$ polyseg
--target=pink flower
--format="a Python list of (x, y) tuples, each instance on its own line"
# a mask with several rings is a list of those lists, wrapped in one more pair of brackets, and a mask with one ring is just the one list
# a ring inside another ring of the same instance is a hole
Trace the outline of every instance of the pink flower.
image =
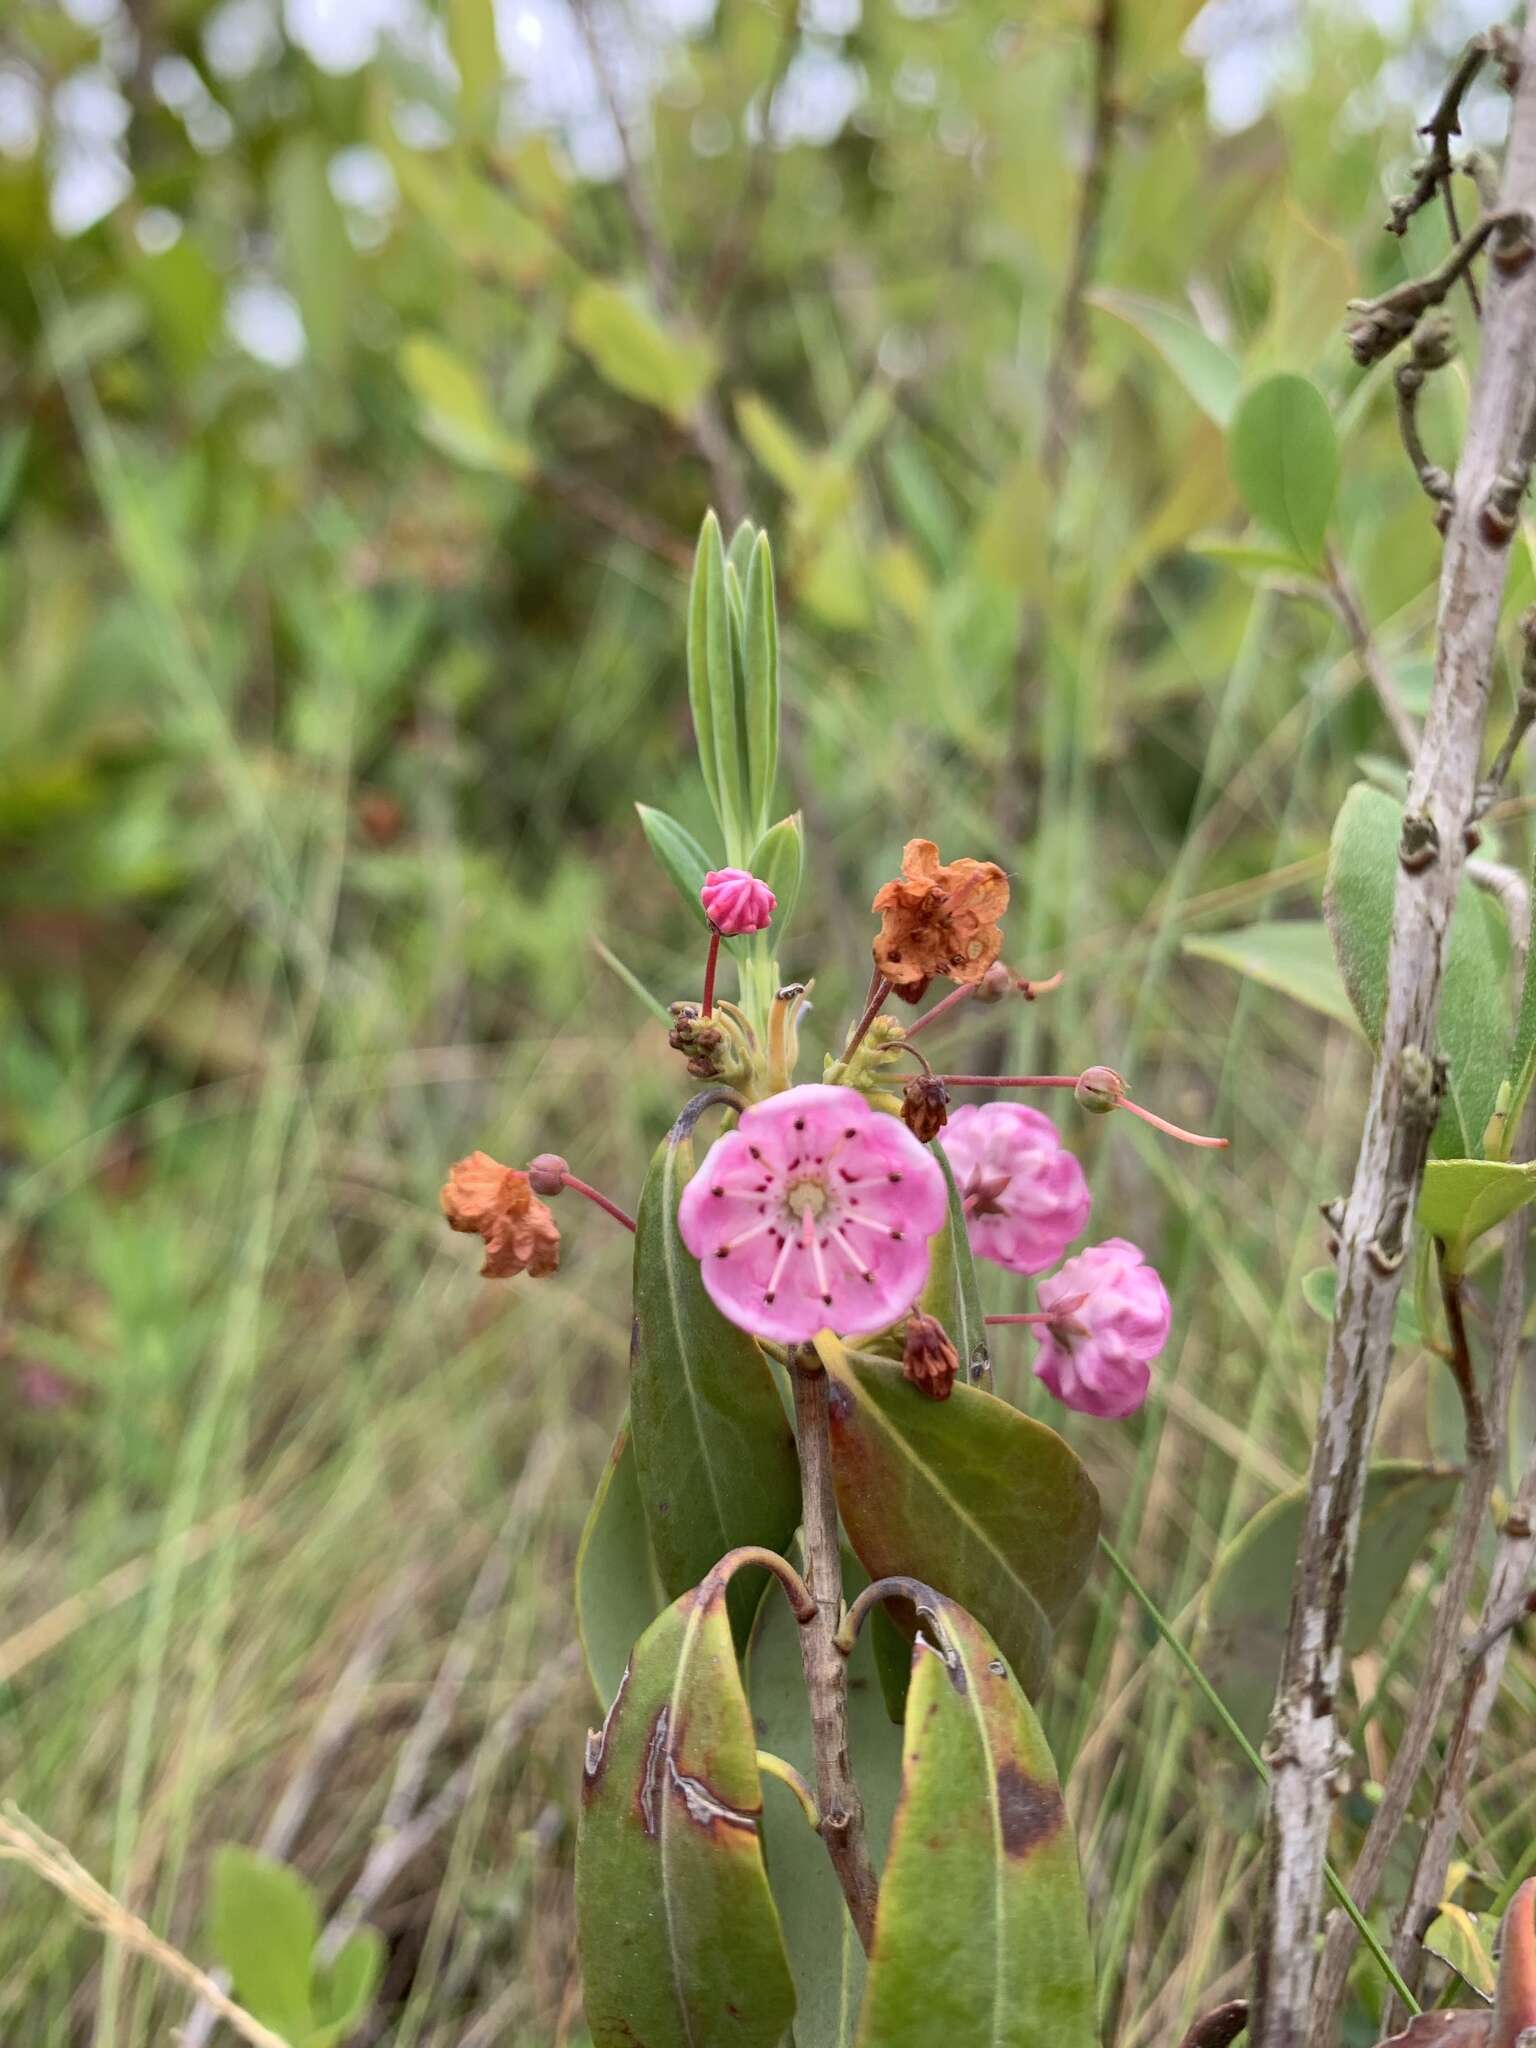
[(947, 1192), (939, 1165), (896, 1117), (874, 1110), (856, 1090), (810, 1083), (780, 1093), (743, 1111), (738, 1127), (717, 1140), (682, 1193), (679, 1228), (688, 1250), (699, 1259), (706, 1290), (726, 1318), (757, 1336), (785, 1343), (805, 1342), (828, 1326), (844, 1335), (870, 1334), (889, 1326), (914, 1305), (928, 1277), (931, 1239), (946, 1222)]
[(766, 884), (742, 869), (726, 868), (707, 873), (699, 896), (711, 927), (722, 936), (731, 937), (763, 930), (769, 925), (776, 906), (776, 897)]
[(1038, 1304), (1053, 1317), (1050, 1323), (1031, 1327), (1041, 1352), (1033, 1364), (1036, 1375), (1067, 1407), (1101, 1417), (1124, 1417), (1145, 1401), (1150, 1383), (1149, 1363), (1163, 1349), (1170, 1328), (1170, 1303), (1162, 1281), (1136, 1246), (1117, 1237), (1078, 1253), (1037, 1287)]
[(962, 1107), (950, 1115), (941, 1140), (961, 1194), (973, 1252), (1015, 1272), (1034, 1275), (1053, 1263), (1087, 1224), (1092, 1199), (1076, 1156), (1064, 1149), (1054, 1125), (1043, 1113), (1020, 1104), (996, 1102)]

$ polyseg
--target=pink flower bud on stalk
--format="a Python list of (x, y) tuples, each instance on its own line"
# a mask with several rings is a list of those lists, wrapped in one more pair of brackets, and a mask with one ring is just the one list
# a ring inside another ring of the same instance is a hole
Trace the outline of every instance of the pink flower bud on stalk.
[(699, 897), (711, 929), (701, 1013), (707, 1019), (712, 1013), (720, 938), (752, 934), (768, 927), (778, 903), (772, 889), (746, 871), (734, 868), (707, 872)]
[(1227, 1138), (1199, 1134), (1180, 1127), (1138, 1104), (1124, 1094), (1124, 1082), (1111, 1068), (1092, 1067), (1077, 1075), (1025, 1075), (945, 1074), (936, 1077), (950, 1088), (972, 1086), (995, 1088), (1035, 1087), (1072, 1089), (1080, 1105), (1099, 1115), (1118, 1107), (1179, 1141), (1199, 1148), (1226, 1149), (1230, 1142)]

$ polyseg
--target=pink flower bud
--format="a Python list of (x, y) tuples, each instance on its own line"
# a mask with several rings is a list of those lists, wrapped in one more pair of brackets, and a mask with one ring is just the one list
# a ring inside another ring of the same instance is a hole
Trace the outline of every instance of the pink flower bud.
[(1079, 1252), (1037, 1287), (1038, 1305), (1055, 1319), (1030, 1329), (1041, 1349), (1033, 1367), (1038, 1378), (1066, 1405), (1082, 1413), (1117, 1418), (1132, 1414), (1146, 1399), (1150, 1382), (1149, 1364), (1166, 1344), (1172, 1314), (1164, 1285), (1137, 1247), (1125, 1240), (1112, 1239)]
[(769, 925), (776, 907), (776, 897), (766, 884), (743, 870), (727, 868), (709, 872), (700, 891), (700, 899), (711, 927), (722, 936), (730, 937), (761, 931)]
[(546, 1198), (553, 1198), (561, 1193), (566, 1183), (565, 1178), (569, 1170), (567, 1161), (562, 1157), (551, 1153), (542, 1153), (530, 1161), (527, 1171), (530, 1186), (536, 1195)]

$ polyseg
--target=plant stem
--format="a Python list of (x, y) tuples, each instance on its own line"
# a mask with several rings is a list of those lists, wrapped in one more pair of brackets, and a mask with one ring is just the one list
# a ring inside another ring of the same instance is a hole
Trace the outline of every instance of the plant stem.
[[(1027, 1087), (1076, 1088), (1081, 1077), (1076, 1075), (1026, 1075), (944, 1074), (936, 1077), (950, 1087), (981, 1086), (1001, 1088)], [(1196, 1133), (1179, 1126), (1121, 1095), (1116, 1106), (1156, 1129), (1184, 1143), (1206, 1149), (1226, 1149), (1230, 1142), (1227, 1138)]]
[(990, 1326), (995, 1325), (1002, 1326), (1046, 1323), (1052, 1320), (1051, 1312), (1037, 1312), (992, 1314), (985, 1315), (984, 1322)]
[(846, 1664), (836, 1645), (842, 1599), (840, 1539), (831, 1467), (828, 1376), (821, 1366), (798, 1352), (792, 1362), (797, 1443), (802, 1486), (805, 1576), (818, 1611), (799, 1631), (809, 1701), (821, 1835), (839, 1880), (859, 1939), (867, 1952), (872, 1944), (878, 1884), (865, 1837), (863, 1808), (849, 1757)]
[(891, 991), (892, 985), (888, 979), (877, 974), (874, 978), (870, 995), (864, 1011), (843, 1051), (839, 1064), (839, 1071), (845, 1071), (869, 1030)]
[(636, 1221), (626, 1212), (596, 1189), (567, 1170), (561, 1175), (564, 1187), (585, 1197), (632, 1233), (636, 1231)]
[(905, 1042), (909, 1042), (920, 1032), (926, 1029), (935, 1021), (970, 999), (975, 993), (976, 983), (964, 983), (956, 987), (908, 1026), (905, 1033)]
[(701, 1010), (703, 1018), (710, 1018), (713, 1009), (715, 986), (720, 945), (720, 933), (712, 928), (711, 932), (705, 972)]

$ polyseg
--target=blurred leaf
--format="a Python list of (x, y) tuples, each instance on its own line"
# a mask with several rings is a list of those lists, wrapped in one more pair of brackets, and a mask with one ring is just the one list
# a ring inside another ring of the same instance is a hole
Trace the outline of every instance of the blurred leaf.
[[(646, 1516), (662, 1583), (672, 1593), (696, 1582), (726, 1550), (749, 1543), (782, 1550), (800, 1520), (800, 1488), (792, 1433), (766, 1360), (754, 1340), (720, 1314), (705, 1291), (699, 1268), (678, 1234), (676, 1214), (683, 1187), (695, 1169), (691, 1126), (681, 1120), (657, 1150), (640, 1199), (634, 1269), (634, 1330), (630, 1379), (631, 1429)], [(739, 1640), (745, 1641), (759, 1589), (756, 1573), (743, 1575), (731, 1593)]]
[[(1504, 1076), (1509, 1028), (1504, 995), (1505, 963), (1499, 910), (1467, 881), (1463, 882), (1451, 926), (1438, 1028), (1448, 1067), (1446, 1096), (1431, 1144), (1436, 1157), (1468, 1157), (1477, 1155)], [(1349, 790), (1334, 825), (1324, 900), (1325, 916), (1345, 986), (1371, 1044), (1378, 1044), (1386, 989), (1386, 961), (1393, 911), (1403, 810), (1390, 796), (1359, 782)]]
[(620, 1426), (588, 1514), (576, 1556), (575, 1589), (578, 1629), (588, 1670), (598, 1698), (605, 1710), (616, 1694), (634, 1644), (668, 1599), (656, 1571), (627, 1416)]
[(504, 78), (496, 30), (494, 0), (448, 0), (446, 11), (449, 49), (460, 78), (461, 99), (467, 126), (474, 131), (486, 126), (498, 105)]
[(1093, 1560), (1099, 1520), (1098, 1493), (1074, 1452), (1056, 1433), (987, 1393), (959, 1382), (946, 1402), (937, 1402), (904, 1380), (900, 1368), (823, 1336), (816, 1345), (833, 1381), (830, 1392), (832, 1459), (838, 1501), (849, 1540), (871, 1577), (902, 1575), (937, 1581), (987, 1621), (1027, 1690), (1037, 1689), (1044, 1677), (1053, 1628), (1084, 1583)]
[(1272, 288), (1269, 313), (1263, 329), (1247, 355), (1248, 372), (1270, 368), (1308, 371), (1338, 343), (1341, 309), (1357, 290), (1356, 268), (1344, 244), (1312, 221), (1289, 197), (1281, 198), (1269, 253)]
[(108, 359), (121, 355), (141, 341), (149, 322), (143, 298), (130, 288), (116, 288), (62, 305), (47, 319), (37, 353), (40, 374), (66, 382)]
[[(788, 1791), (769, 1785), (765, 1790), (764, 1849), (796, 1989), (795, 2048), (853, 2048), (865, 1978), (865, 1958), (824, 1845)], [(798, 1626), (779, 1588), (769, 1584), (754, 1628), (748, 1664), (748, 1691), (759, 1744), (793, 1765), (814, 1786), (816, 1774)], [(850, 1748), (865, 1810), (866, 1836), (877, 1871), (883, 1866), (886, 1842), (900, 1784), (901, 1731), (886, 1712), (867, 1624), (847, 1664)], [(845, 1559), (844, 1592), (850, 1601), (868, 1581), (853, 1559)]]
[[(1302, 1484), (1271, 1500), (1217, 1559), (1205, 1592), (1193, 1652), (1196, 1661), (1251, 1741), (1262, 1738), (1272, 1705), (1287, 1629), (1291, 1580), (1305, 1515), (1306, 1489)], [(1347, 1655), (1356, 1656), (1374, 1644), (1402, 1581), (1455, 1501), (1462, 1479), (1458, 1470), (1403, 1461), (1379, 1461), (1369, 1471), (1344, 1640)]]
[(265, 2024), (297, 2045), (303, 2043), (315, 2023), (311, 2003), (312, 1958), (320, 1930), (316, 1899), (307, 1883), (289, 1866), (235, 1844), (224, 1844), (216, 1851), (213, 1864), (209, 1940), (213, 1952), (230, 1976), (237, 1999)]
[(1495, 1915), (1474, 1913), (1454, 1903), (1446, 1902), (1420, 1938), (1422, 1947), (1448, 1964), (1480, 1997), (1492, 2002), (1497, 1976), (1492, 1945), (1499, 1925)]
[(384, 1938), (375, 1927), (361, 1926), (349, 1936), (330, 1968), (315, 1971), (315, 2004), (319, 2023), (302, 2048), (329, 2048), (344, 2041), (356, 2029), (372, 1999), (382, 1977), (386, 1956)]
[(930, 1275), (919, 1306), (942, 1324), (958, 1354), (962, 1376), (972, 1385), (990, 1383), (991, 1367), (990, 1348), (962, 1200), (941, 1141), (928, 1147), (941, 1166), (948, 1187), (949, 1213), (944, 1229), (932, 1240)]
[(771, 827), (758, 842), (747, 863), (750, 872), (768, 884), (777, 899), (772, 925), (764, 936), (771, 951), (779, 950), (797, 904), (802, 884), (804, 857), (803, 820), (797, 811)]
[(1233, 478), (1250, 513), (1304, 562), (1315, 565), (1321, 558), (1338, 479), (1337, 438), (1327, 406), (1314, 384), (1296, 375), (1276, 375), (1255, 386), (1243, 398), (1229, 431), (1229, 459)]
[(794, 2011), (794, 1990), (759, 1840), (762, 1792), (756, 1759), (757, 1740), (738, 1670), (727, 1612), (728, 1558), (653, 1623), (635, 1647), (629, 1678), (615, 1698), (600, 1732), (588, 1736), (576, 1860), (576, 1895), (587, 2018), (596, 2048), (694, 2048), (726, 2040), (746, 2048), (777, 2048)]
[(272, 205), (286, 276), (299, 307), (310, 352), (321, 367), (337, 371), (345, 362), (356, 259), (339, 206), (332, 195), (327, 176), (327, 150), (318, 136), (301, 133), (282, 144), (271, 169)]
[(966, 2048), (1093, 2048), (1097, 2040), (1093, 1961), (1074, 1837), (1048, 1745), (1026, 1699), (985, 1631), (952, 1601), (940, 1598), (914, 1648), (903, 1748), (902, 1784), (882, 1886), (858, 2048), (931, 2048), (934, 2043), (966, 2044)]
[(751, 392), (739, 394), (734, 402), (738, 427), (746, 444), (764, 470), (794, 500), (810, 495), (816, 484), (817, 459), (765, 400)]
[(1282, 571), (1295, 575), (1297, 564), (1294, 552), (1279, 547), (1260, 544), (1220, 533), (1194, 535), (1187, 543), (1190, 552), (1249, 571), (1258, 577)]
[[(1528, 933), (1525, 967), (1513, 1041), (1506, 1071), (1511, 1093), (1507, 1110), (1506, 1131), (1511, 1141), (1519, 1124), (1522, 1112), (1536, 1078), (1536, 873), (1532, 873), (1532, 907), (1531, 926)], [(1500, 1148), (1507, 1152), (1507, 1143)]]
[(638, 802), (635, 808), (648, 843), (676, 889), (680, 898), (704, 929), (708, 930), (708, 919), (700, 895), (705, 878), (714, 865), (687, 829), (663, 811)]
[[(1324, 1322), (1331, 1323), (1334, 1319), (1337, 1296), (1337, 1271), (1333, 1265), (1311, 1269), (1301, 1280), (1300, 1289), (1304, 1301)], [(1409, 1290), (1406, 1286), (1399, 1294), (1394, 1314), (1393, 1343), (1404, 1346), (1418, 1346), (1423, 1340), (1417, 1312)]]
[(1193, 400), (1219, 426), (1225, 428), (1233, 418), (1242, 381), (1242, 366), (1228, 350), (1209, 338), (1191, 317), (1176, 309), (1137, 293), (1100, 286), (1086, 294), (1088, 302), (1127, 324), (1157, 352), (1178, 377)]
[(1536, 1198), (1536, 1163), (1523, 1165), (1466, 1158), (1430, 1160), (1426, 1168), (1417, 1214), (1420, 1227), (1446, 1244), (1448, 1266), (1455, 1271), (1464, 1271), (1469, 1249), (1475, 1240)]
[(1194, 934), (1183, 938), (1180, 949), (1188, 955), (1217, 962), (1266, 987), (1275, 989), (1327, 1017), (1354, 1027), (1357, 1021), (1333, 955), (1327, 929), (1320, 920), (1269, 921), (1226, 932)]
[(420, 429), (444, 454), (473, 467), (496, 471), (518, 481), (527, 477), (533, 464), (528, 447), (506, 433), (499, 423), (478, 373), (441, 342), (424, 333), (407, 338), (397, 354), (401, 375), (421, 406)]
[(746, 855), (748, 839), (749, 779), (723, 543), (718, 521), (713, 511), (706, 514), (696, 552), (690, 591), (687, 655), (689, 697), (701, 769), (724, 840), (729, 864), (739, 865)]
[(647, 310), (620, 288), (599, 280), (590, 280), (579, 288), (568, 311), (567, 329), (571, 340), (587, 355), (606, 382), (629, 396), (656, 407), (678, 422), (687, 420), (714, 375), (715, 359), (711, 345), (701, 337), (671, 333)]
[(746, 579), (743, 629), (744, 711), (743, 737), (746, 755), (746, 809), (756, 831), (765, 830), (776, 786), (780, 719), (779, 648), (772, 553), (766, 535), (759, 535), (752, 549)]

